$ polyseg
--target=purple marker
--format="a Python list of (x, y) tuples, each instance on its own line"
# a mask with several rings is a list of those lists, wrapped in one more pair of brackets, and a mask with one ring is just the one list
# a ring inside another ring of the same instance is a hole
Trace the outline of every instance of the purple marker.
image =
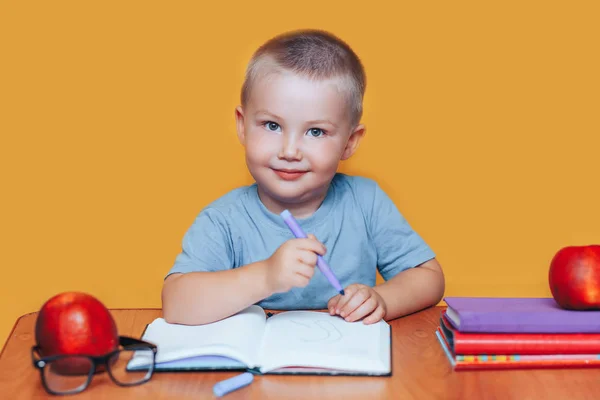
[(221, 381), (214, 385), (213, 390), (214, 395), (218, 397), (224, 396), (226, 394), (239, 389), (248, 385), (253, 382), (253, 373), (246, 372), (241, 374), (225, 380)]
[[(345, 293), (340, 283), (333, 273), (328, 265), (321, 255), (317, 255), (317, 266), (327, 279), (338, 292), (342, 295), (346, 294)], [(288, 226), (296, 238), (307, 238), (307, 236), (290, 212), (288, 210), (284, 210), (280, 215), (283, 217), (284, 221)]]

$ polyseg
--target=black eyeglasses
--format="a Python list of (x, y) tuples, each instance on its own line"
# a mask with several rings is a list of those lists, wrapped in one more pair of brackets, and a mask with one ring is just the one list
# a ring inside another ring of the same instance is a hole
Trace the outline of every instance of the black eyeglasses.
[(40, 370), (41, 378), (44, 387), (47, 392), (54, 395), (62, 395), (80, 393), (88, 387), (94, 374), (106, 369), (112, 381), (120, 386), (132, 386), (146, 383), (152, 376), (154, 370), (157, 346), (151, 343), (124, 336), (119, 336), (119, 342), (120, 348), (102, 356), (78, 355), (55, 355), (41, 358), (40, 346), (32, 346), (31, 353), (34, 367)]

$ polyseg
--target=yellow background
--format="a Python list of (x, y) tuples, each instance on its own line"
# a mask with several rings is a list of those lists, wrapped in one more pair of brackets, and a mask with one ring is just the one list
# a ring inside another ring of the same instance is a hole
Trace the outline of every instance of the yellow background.
[(484, 296), (550, 296), (546, 275), (551, 258), (562, 246), (600, 243), (600, 78), (600, 9), (597, 1), (434, 2), (350, 2), (346, 1), (252, 2), (143, 1), (61, 2), (2, 0), (0, 4), (0, 292), (0, 343), (4, 342), (18, 316), (38, 309), (46, 299), (58, 292), (76, 290), (94, 294), (109, 307), (159, 307), (162, 280), (180, 249), (182, 236), (202, 207), (234, 187), (251, 183), (235, 133), (234, 116), (245, 65), (255, 48), (275, 34), (298, 28), (324, 28), (344, 38), (362, 57), (368, 76), (364, 121), (369, 130), (355, 157), (342, 165), (342, 171), (376, 178), (415, 228), (435, 250), (447, 276), (447, 295)]

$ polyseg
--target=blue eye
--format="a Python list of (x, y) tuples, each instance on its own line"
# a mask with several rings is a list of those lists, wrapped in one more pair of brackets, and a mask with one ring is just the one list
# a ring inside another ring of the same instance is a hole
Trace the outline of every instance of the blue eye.
[(280, 128), (279, 124), (276, 123), (271, 121), (268, 121), (264, 123), (263, 124), (267, 130), (272, 131), (274, 132), (279, 130)]
[(322, 129), (318, 128), (312, 128), (308, 130), (308, 134), (313, 137), (319, 137), (325, 134), (325, 133)]

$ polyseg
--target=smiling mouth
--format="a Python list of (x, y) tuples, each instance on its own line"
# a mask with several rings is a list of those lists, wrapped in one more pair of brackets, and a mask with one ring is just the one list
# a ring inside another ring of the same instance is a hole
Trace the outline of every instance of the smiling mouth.
[(273, 170), (278, 176), (284, 180), (295, 180), (299, 178), (308, 172), (309, 171), (288, 170), (281, 170), (273, 169)]

